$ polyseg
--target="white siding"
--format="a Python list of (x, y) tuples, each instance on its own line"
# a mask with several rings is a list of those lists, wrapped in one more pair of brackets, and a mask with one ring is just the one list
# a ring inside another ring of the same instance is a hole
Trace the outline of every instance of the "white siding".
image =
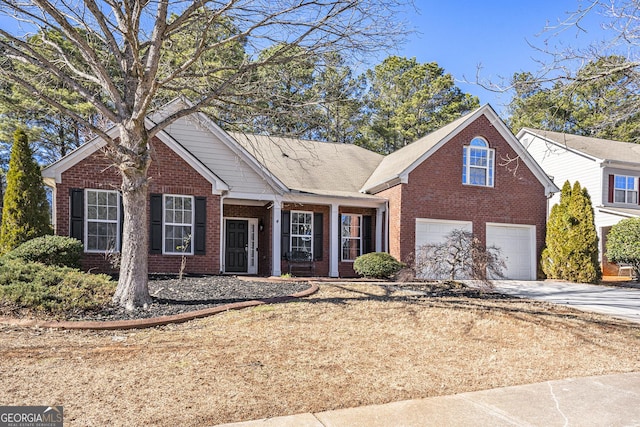
[[(620, 208), (634, 208), (634, 206), (608, 203), (608, 193), (609, 189), (608, 174), (614, 174), (638, 176), (638, 171), (609, 168), (603, 168), (600, 161), (568, 150), (558, 145), (550, 143), (538, 137), (525, 132), (520, 138), (521, 142), (548, 175), (552, 176), (556, 185), (561, 188), (566, 180), (570, 181), (573, 186), (574, 181), (579, 181), (582, 187), (586, 187), (591, 198), (594, 209), (594, 220), (597, 233), (600, 240), (600, 259), (602, 261), (603, 243), (602, 228), (614, 225), (625, 217), (603, 212), (595, 207), (600, 206), (608, 206)], [(560, 193), (556, 193), (550, 200), (549, 213), (552, 206), (559, 202)]]
[[(599, 163), (595, 160), (570, 151), (558, 145), (550, 143), (538, 137), (526, 133), (519, 139), (523, 145), (547, 174), (553, 178), (555, 184), (561, 189), (565, 182), (569, 180), (572, 186), (578, 180), (582, 187), (586, 187), (594, 205), (602, 205), (604, 195), (606, 202), (606, 196), (603, 192), (602, 172)], [(556, 193), (550, 200), (550, 207), (559, 202), (560, 193)]]
[(188, 118), (183, 118), (170, 125), (165, 131), (183, 146), (229, 186), (231, 193), (272, 194), (273, 190), (268, 183), (237, 154), (208, 130)]

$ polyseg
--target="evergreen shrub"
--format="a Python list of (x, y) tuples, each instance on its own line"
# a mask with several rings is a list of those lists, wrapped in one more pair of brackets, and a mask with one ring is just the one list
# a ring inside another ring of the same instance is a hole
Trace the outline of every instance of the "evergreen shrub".
[(28, 262), (17, 259), (4, 259), (0, 260), (0, 305), (5, 310), (18, 312), (25, 309), (56, 316), (64, 316), (97, 310), (109, 304), (116, 286), (109, 276), (102, 274), (90, 274), (66, 267), (48, 266), (40, 263)]
[(39, 262), (47, 265), (64, 266), (74, 268), (80, 268), (80, 260), (83, 253), (83, 243), (76, 239), (64, 236), (48, 235), (29, 240), (22, 244), (15, 249), (7, 253), (5, 257), (11, 259), (19, 259), (30, 262)]
[(388, 253), (382, 252), (374, 252), (362, 255), (356, 258), (353, 266), (356, 273), (364, 277), (382, 279), (388, 279), (405, 267), (405, 264), (400, 262)]
[(629, 218), (620, 221), (612, 227), (607, 236), (606, 251), (606, 255), (609, 261), (617, 263), (625, 263), (631, 265), (634, 270), (634, 275), (636, 279), (640, 278), (640, 218)]
[(547, 277), (585, 283), (597, 283), (601, 278), (601, 270), (598, 257), (598, 239), (595, 227), (593, 209), (590, 197), (586, 189), (581, 187), (579, 182), (574, 182), (573, 189), (570, 183), (566, 180), (561, 193), (560, 202), (553, 206), (547, 225), (546, 246), (542, 254), (542, 268)]
[(12, 145), (8, 171), (6, 176), (7, 182), (3, 201), (2, 218), (0, 226), (0, 253), (5, 253), (15, 248), (24, 242), (33, 238), (49, 234), (52, 232), (49, 215), (49, 207), (39, 165), (35, 161), (25, 132), (21, 129), (17, 129), (14, 135), (14, 141)]

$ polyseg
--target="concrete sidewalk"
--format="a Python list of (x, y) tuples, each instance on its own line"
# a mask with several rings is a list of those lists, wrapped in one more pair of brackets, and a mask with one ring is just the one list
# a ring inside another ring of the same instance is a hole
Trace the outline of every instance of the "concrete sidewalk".
[(561, 380), (445, 396), (348, 409), (323, 412), (313, 414), (309, 413), (223, 425), (227, 427), (363, 427), (458, 426), (640, 426), (640, 372)]

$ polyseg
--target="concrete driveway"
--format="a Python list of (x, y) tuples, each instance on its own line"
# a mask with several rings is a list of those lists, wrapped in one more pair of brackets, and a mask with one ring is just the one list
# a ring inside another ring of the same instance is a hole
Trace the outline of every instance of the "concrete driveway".
[(640, 323), (640, 289), (632, 288), (621, 288), (550, 280), (538, 281), (496, 280), (494, 284), (496, 291), (505, 294), (570, 306), (582, 310), (600, 313)]

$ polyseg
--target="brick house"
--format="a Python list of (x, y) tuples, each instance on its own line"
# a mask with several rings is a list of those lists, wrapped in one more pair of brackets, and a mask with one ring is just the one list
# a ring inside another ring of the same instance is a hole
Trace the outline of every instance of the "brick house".
[[(407, 262), (422, 244), (440, 239), (454, 228), (468, 228), (485, 244), (497, 244), (509, 255), (507, 277), (535, 280), (539, 255), (544, 239), (547, 199), (557, 189), (489, 105), (485, 106), (386, 157), (356, 146), (224, 132), (203, 114), (194, 114), (173, 123), (150, 142), (155, 153), (149, 175), (149, 272), (177, 272), (183, 255), (187, 257), (187, 273), (281, 275), (301, 260), (291, 255), (306, 254), (316, 276), (353, 277), (353, 260), (362, 253), (384, 250)], [(84, 268), (109, 270), (109, 253), (117, 252), (120, 245), (121, 213), (120, 178), (102, 153), (104, 142), (96, 138), (43, 170), (44, 181), (53, 189), (55, 233), (80, 238), (85, 246)], [(161, 114), (169, 114), (179, 101), (173, 101)]]

